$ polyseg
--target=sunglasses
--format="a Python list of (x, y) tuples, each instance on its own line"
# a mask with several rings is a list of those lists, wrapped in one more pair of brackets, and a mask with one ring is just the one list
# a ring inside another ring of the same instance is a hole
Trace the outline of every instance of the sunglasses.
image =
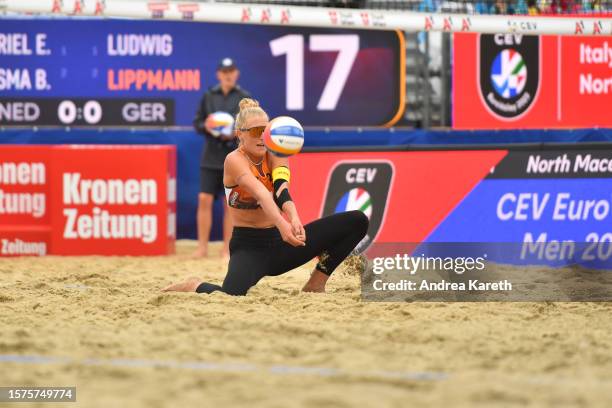
[(255, 126), (257, 127), (245, 128), (240, 128), (238, 129), (242, 132), (246, 132), (252, 137), (260, 137), (264, 131), (266, 127), (267, 126)]

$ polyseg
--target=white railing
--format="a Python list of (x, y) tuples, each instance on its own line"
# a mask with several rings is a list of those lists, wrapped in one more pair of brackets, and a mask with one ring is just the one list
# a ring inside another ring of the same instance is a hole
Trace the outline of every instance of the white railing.
[(336, 9), (328, 8), (219, 3), (208, 3), (177, 1), (113, 0), (0, 0), (0, 11), (26, 13), (93, 16), (146, 19), (185, 20), (207, 22), (323, 27), (336, 27), (370, 29), (396, 29), (411, 31), (471, 32), (486, 33), (555, 34), (562, 35), (612, 35), (612, 17), (567, 17), (447, 14), (357, 9)]

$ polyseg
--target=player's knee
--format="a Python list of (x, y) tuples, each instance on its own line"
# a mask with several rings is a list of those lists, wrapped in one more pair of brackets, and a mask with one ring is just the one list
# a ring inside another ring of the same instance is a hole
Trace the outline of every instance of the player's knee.
[(350, 212), (351, 220), (351, 224), (354, 225), (357, 230), (363, 235), (365, 235), (368, 229), (369, 225), (369, 219), (362, 211), (356, 210)]
[(208, 209), (212, 208), (213, 203), (214, 199), (213, 195), (205, 193), (200, 193), (198, 197), (199, 199), (199, 204), (200, 208), (204, 209)]

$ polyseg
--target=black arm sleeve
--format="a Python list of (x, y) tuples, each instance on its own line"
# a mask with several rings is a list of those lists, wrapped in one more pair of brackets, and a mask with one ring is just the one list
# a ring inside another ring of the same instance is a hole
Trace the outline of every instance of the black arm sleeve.
[(289, 193), (288, 187), (284, 188), (279, 194), (278, 191), (281, 187), (287, 180), (281, 179), (275, 180), (273, 185), (274, 187), (273, 198), (278, 207), (282, 210), (283, 204), (288, 201), (293, 201)]
[(199, 105), (198, 110), (195, 117), (193, 121), (193, 125), (196, 132), (204, 136), (213, 137), (206, 130), (204, 124), (205, 120), (210, 113), (207, 108), (206, 97), (207, 99), (207, 93), (205, 93), (202, 98)]

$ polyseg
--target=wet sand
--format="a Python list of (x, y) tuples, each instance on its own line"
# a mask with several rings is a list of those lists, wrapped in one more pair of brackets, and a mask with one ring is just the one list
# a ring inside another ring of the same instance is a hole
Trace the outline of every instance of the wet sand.
[(361, 301), (358, 276), (345, 267), (331, 278), (326, 295), (300, 293), (312, 264), (277, 278), (266, 278), (242, 299), (220, 294), (160, 293), (161, 287), (193, 274), (215, 283), (222, 281), (226, 268), (218, 256), (219, 245), (213, 245), (211, 260), (191, 260), (186, 257), (193, 248), (193, 242), (180, 242), (176, 257), (59, 257), (0, 259), (0, 386), (77, 386), (77, 403), (56, 404), (52, 406), (117, 407), (249, 406), (253, 407), (452, 406), (547, 406), (610, 407), (612, 398), (612, 303), (370, 303)]

